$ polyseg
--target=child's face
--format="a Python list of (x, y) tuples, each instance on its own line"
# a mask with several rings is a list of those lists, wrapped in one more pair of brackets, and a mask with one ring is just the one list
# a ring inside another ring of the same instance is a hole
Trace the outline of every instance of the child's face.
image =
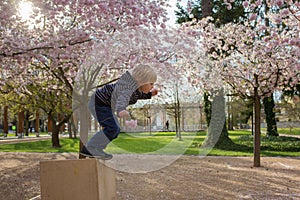
[(139, 91), (146, 93), (151, 92), (149, 91), (153, 88), (154, 84), (155, 83), (149, 83), (145, 84), (139, 87)]

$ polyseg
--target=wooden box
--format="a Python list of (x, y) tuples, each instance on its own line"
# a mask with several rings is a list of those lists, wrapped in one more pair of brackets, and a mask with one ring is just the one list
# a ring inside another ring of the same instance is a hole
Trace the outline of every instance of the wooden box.
[(75, 160), (70, 160), (40, 161), (40, 170), (41, 196), (42, 200), (81, 200), (85, 199), (92, 200), (109, 200), (116, 199), (116, 177), (114, 169), (107, 167), (103, 162), (96, 159), (79, 159)]

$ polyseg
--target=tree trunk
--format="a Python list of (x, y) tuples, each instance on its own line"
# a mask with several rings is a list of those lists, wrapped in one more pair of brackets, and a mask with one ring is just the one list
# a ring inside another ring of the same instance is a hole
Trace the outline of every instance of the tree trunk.
[[(79, 152), (82, 148), (84, 144), (85, 145), (87, 143), (88, 139), (89, 121), (90, 114), (86, 105), (84, 104), (83, 103), (80, 107), (80, 117), (79, 115), (80, 126), (79, 130), (80, 136), (80, 147)], [(80, 154), (79, 153), (79, 158), (81, 159), (86, 158)]]
[[(208, 126), (209, 126), (207, 136), (203, 144), (204, 147), (222, 147), (224, 144), (233, 143), (229, 137), (228, 136), (228, 131), (226, 127), (225, 101), (224, 94), (223, 90), (222, 89), (218, 91), (217, 92), (215, 97), (214, 95), (213, 101), (211, 105), (211, 108), (209, 108), (210, 104), (208, 100), (208, 96), (204, 97), (207, 101), (205, 106), (205, 110), (206, 110)], [(202, 11), (202, 15), (203, 19), (205, 17), (212, 16), (213, 12), (213, 0), (202, 0), (201, 3)], [(211, 118), (210, 120), (210, 116), (211, 114)]]
[(59, 139), (59, 131), (60, 127), (56, 125), (56, 122), (52, 119), (53, 124), (52, 125), (52, 147), (56, 148), (60, 148), (61, 147)]
[(178, 137), (178, 119), (177, 121), (178, 116), (177, 107), (175, 103), (174, 107), (175, 105), (175, 112), (174, 117), (175, 121), (175, 125), (176, 137)]
[(273, 92), (272, 95), (270, 97), (266, 97), (263, 99), (264, 109), (266, 117), (267, 129), (267, 135), (270, 136), (279, 136), (278, 132), (277, 131), (277, 125), (274, 110), (275, 105), (273, 97)]
[(53, 126), (53, 121), (50, 114), (48, 114), (47, 129), (48, 134), (50, 134), (51, 136), (52, 132)]
[(176, 103), (175, 103), (177, 114), (176, 112), (177, 120), (177, 127), (176, 134), (180, 141), (182, 140), (181, 133), (181, 119), (180, 121), (181, 115), (181, 110), (179, 98), (178, 89), (178, 84), (176, 84)]
[(29, 113), (27, 110), (25, 116), (24, 122), (25, 120), (25, 136), (29, 136)]
[[(212, 104), (209, 100), (209, 95), (206, 91), (204, 94), (204, 111), (206, 115), (207, 128), (208, 127), (210, 126), (210, 122), (212, 113)], [(212, 10), (213, 0), (203, 0), (201, 1), (202, 17), (204, 18), (208, 16), (212, 16)]]
[(149, 118), (149, 135), (152, 136), (152, 129), (151, 126), (152, 128), (152, 123), (151, 116)]
[(228, 124), (228, 130), (233, 130), (233, 118), (231, 105), (232, 101), (231, 103), (230, 98), (227, 103), (227, 112), (228, 120), (227, 118)]
[(181, 115), (180, 104), (178, 100), (177, 102), (177, 106), (176, 104), (177, 110), (176, 108), (177, 112), (177, 131), (176, 131), (178, 139), (181, 141), (182, 140), (181, 133), (181, 119), (180, 121)]
[(203, 0), (201, 1), (202, 13), (202, 17), (204, 18), (208, 16), (212, 16), (213, 12), (212, 14), (213, 5), (213, 1), (211, 0)]
[(50, 116), (52, 123), (52, 146), (58, 148), (60, 148), (61, 147), (59, 139), (59, 136), (61, 129), (64, 125), (69, 120), (71, 115), (63, 115), (65, 116), (60, 115), (59, 119), (61, 120), (59, 121), (55, 121), (55, 119), (51, 114)]
[(78, 126), (78, 120), (76, 116), (75, 112), (74, 112), (71, 117), (72, 117), (71, 120), (72, 132), (74, 136), (74, 138), (77, 138)]
[(223, 90), (219, 90), (214, 96), (212, 104), (210, 124), (208, 130), (207, 135), (202, 145), (202, 147), (206, 148), (221, 147), (225, 144), (232, 143), (231, 139), (228, 136), (228, 132), (226, 126), (225, 102), (224, 93), (223, 95)]
[(258, 75), (255, 75), (255, 79), (254, 96), (254, 101), (255, 121), (255, 126), (254, 143), (254, 167), (260, 167), (260, 134), (261, 136), (260, 129), (260, 99), (258, 93)]
[(35, 131), (36, 137), (39, 137), (39, 133), (40, 123), (39, 111), (37, 109), (36, 113), (35, 122)]
[(18, 114), (18, 119), (17, 134), (18, 138), (22, 138), (24, 134), (24, 122), (25, 116), (24, 111), (20, 111)]
[(204, 110), (206, 118), (207, 126), (208, 128), (210, 123), (211, 117), (212, 104), (211, 101), (209, 99), (209, 94), (206, 92), (204, 92)]
[(8, 134), (8, 106), (4, 106), (4, 121), (3, 124), (4, 122), (3, 127), (4, 131), (3, 129), (5, 135)]
[[(185, 131), (185, 109), (181, 109), (181, 116), (180, 120), (181, 126), (181, 131)], [(194, 121), (193, 122), (194, 124)]]

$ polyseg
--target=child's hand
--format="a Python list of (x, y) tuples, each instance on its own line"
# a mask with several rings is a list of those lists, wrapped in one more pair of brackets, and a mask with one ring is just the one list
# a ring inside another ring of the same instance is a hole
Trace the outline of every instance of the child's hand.
[(130, 116), (129, 112), (127, 110), (123, 110), (119, 112), (118, 116), (121, 118), (129, 118)]
[(150, 91), (152, 96), (154, 96), (158, 94), (158, 90), (154, 88)]

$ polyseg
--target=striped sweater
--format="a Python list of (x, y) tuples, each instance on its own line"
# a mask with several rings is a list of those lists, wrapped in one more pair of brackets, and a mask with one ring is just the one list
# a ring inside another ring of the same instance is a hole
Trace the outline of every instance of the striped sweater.
[(108, 84), (102, 87), (97, 89), (95, 96), (95, 103), (99, 105), (103, 105), (111, 107), (113, 111), (117, 111), (118, 114), (121, 110), (126, 110), (127, 105), (131, 105), (136, 103), (138, 99), (150, 99), (152, 95), (151, 96), (151, 92), (147, 93), (147, 94), (139, 91), (137, 82), (135, 80), (128, 71), (127, 72), (123, 74), (117, 82), (112, 84)]

